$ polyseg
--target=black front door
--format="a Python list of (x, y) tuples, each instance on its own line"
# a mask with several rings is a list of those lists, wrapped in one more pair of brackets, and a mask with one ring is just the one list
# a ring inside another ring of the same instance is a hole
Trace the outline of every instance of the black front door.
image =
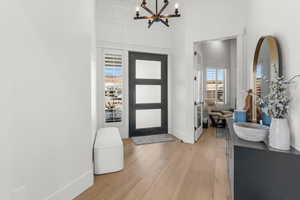
[(129, 133), (130, 137), (137, 136), (141, 136), (168, 133), (168, 82), (167, 77), (168, 59), (167, 55), (133, 52), (129, 52)]

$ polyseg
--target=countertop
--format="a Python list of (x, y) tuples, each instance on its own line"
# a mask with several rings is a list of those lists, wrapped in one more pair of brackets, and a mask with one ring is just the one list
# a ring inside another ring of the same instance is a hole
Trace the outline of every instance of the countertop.
[(233, 127), (233, 123), (234, 123), (232, 118), (227, 118), (226, 121), (227, 121), (227, 125), (229, 129), (229, 135), (230, 139), (235, 147), (249, 148), (254, 149), (266, 151), (269, 151), (281, 153), (294, 154), (300, 156), (300, 151), (298, 151), (292, 147), (291, 148), (289, 151), (283, 151), (272, 148), (268, 146), (268, 142), (252, 142), (241, 139), (236, 135)]

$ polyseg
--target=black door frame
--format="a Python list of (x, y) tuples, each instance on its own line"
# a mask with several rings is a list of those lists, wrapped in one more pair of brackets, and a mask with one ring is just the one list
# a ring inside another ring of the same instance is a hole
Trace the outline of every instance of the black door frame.
[[(138, 52), (129, 51), (129, 56), (129, 136), (131, 137), (138, 136), (153, 135), (157, 134), (168, 133), (168, 56), (169, 55)], [(136, 110), (146, 110), (148, 109), (161, 109), (161, 123), (162, 121), (161, 127), (150, 128), (140, 129), (136, 129)], [(136, 79), (136, 65), (136, 60), (144, 60), (157, 61), (161, 61), (161, 80), (153, 79)], [(145, 104), (136, 104), (136, 85), (161, 85), (161, 103)]]

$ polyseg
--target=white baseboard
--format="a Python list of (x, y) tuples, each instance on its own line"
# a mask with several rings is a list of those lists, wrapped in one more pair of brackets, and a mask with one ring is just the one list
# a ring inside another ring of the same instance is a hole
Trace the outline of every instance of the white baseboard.
[(298, 146), (294, 144), (295, 145), (292, 144), (291, 146), (298, 151), (300, 151), (300, 147), (298, 147)]
[(176, 137), (181, 140), (185, 143), (192, 144), (194, 144), (195, 140), (194, 142), (194, 138), (190, 138), (186, 137), (186, 135), (182, 133), (184, 132), (178, 131), (173, 131), (172, 134)]
[(68, 184), (58, 190), (49, 196), (44, 199), (45, 200), (71, 200), (78, 196), (80, 194), (93, 185), (94, 179), (94, 177), (93, 170), (91, 170), (87, 172), (78, 177)]

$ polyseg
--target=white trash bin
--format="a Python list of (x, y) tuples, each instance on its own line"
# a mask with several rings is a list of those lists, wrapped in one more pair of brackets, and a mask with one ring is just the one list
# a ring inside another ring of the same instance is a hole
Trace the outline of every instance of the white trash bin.
[(124, 166), (124, 160), (123, 145), (118, 128), (112, 127), (108, 128), (103, 128), (99, 130), (98, 130), (94, 146), (94, 170), (97, 175), (114, 172), (122, 170)]

